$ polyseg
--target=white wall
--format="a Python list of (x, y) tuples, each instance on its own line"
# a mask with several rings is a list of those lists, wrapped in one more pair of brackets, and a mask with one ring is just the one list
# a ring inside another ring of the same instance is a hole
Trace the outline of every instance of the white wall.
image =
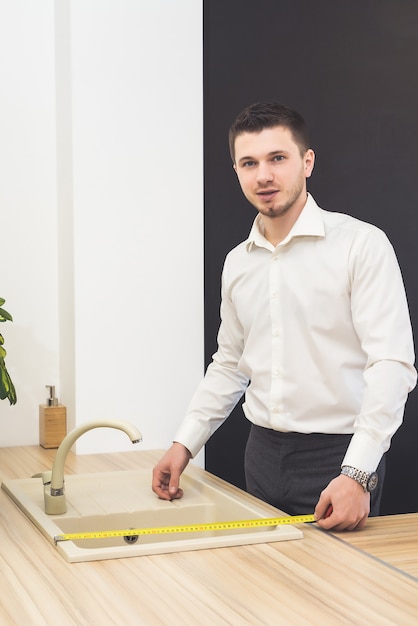
[(52, 2), (40, 2), (0, 0), (0, 260), (0, 296), (6, 299), (5, 307), (14, 317), (14, 324), (5, 323), (0, 326), (8, 353), (6, 363), (17, 388), (18, 404), (10, 408), (7, 400), (0, 402), (0, 446), (38, 443), (38, 404), (47, 398), (45, 385), (58, 383), (58, 362), (57, 238), (55, 150), (54, 26)]
[[(0, 445), (37, 444), (38, 405), (45, 398), (44, 384), (56, 384), (63, 402), (68, 406), (70, 428), (91, 419), (125, 419), (138, 425), (144, 436), (143, 448), (167, 447), (203, 371), (203, 270), (202, 3), (195, 0), (59, 0), (55, 2), (0, 2), (0, 26), (8, 37), (0, 33), (2, 83), (12, 102), (0, 100), (0, 123), (8, 129), (7, 142), (0, 142), (0, 158), (8, 170), (7, 186), (0, 185), (1, 214), (0, 241), (8, 255), (3, 255), (0, 292), (16, 321), (1, 326), (8, 352), (7, 364), (20, 396), (14, 408), (0, 402)], [(83, 435), (76, 449), (80, 452), (133, 449), (127, 437), (118, 431), (103, 429)]]

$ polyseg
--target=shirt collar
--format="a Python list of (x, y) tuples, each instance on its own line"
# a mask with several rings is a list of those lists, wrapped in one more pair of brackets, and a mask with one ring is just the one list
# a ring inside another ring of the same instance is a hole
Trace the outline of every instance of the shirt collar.
[[(303, 209), (288, 235), (279, 245), (282, 245), (289, 242), (292, 238), (302, 236), (308, 236), (325, 237), (325, 228), (322, 213), (320, 208), (316, 203), (312, 196), (308, 193), (307, 201)], [(250, 252), (254, 246), (263, 247), (274, 250), (274, 246), (264, 237), (264, 228), (262, 222), (262, 217), (259, 213), (255, 219), (253, 225), (246, 243), (247, 251)]]

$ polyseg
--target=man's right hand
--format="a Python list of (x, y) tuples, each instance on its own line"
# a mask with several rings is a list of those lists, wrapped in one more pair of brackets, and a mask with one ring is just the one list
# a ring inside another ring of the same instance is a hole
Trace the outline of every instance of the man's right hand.
[(191, 457), (190, 451), (182, 444), (175, 441), (172, 445), (153, 469), (152, 490), (162, 499), (169, 500), (181, 498), (183, 495), (183, 490), (179, 487), (180, 477), (187, 465)]

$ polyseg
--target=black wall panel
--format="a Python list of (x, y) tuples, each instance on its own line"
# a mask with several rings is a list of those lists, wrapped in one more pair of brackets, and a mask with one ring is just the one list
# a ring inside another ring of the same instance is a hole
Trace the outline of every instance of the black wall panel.
[[(414, 329), (418, 328), (417, 240), (418, 228), (418, 3), (414, 0), (353, 0), (346, 2), (326, 0), (204, 0), (205, 199), (205, 335), (207, 364), (216, 348), (216, 335), (219, 323), (220, 276), (225, 255), (234, 246), (247, 237), (255, 212), (241, 194), (228, 154), (227, 131), (235, 115), (245, 106), (255, 101), (274, 99), (299, 110), (308, 122), (317, 159), (308, 187), (322, 208), (348, 213), (375, 224), (385, 230), (395, 247), (405, 280)], [(418, 440), (418, 392), (413, 392), (408, 400), (404, 424), (395, 436), (389, 456), (382, 513), (418, 511), (418, 472), (416, 464)], [(243, 452), (249, 427), (239, 406), (207, 444), (206, 469), (243, 488)]]

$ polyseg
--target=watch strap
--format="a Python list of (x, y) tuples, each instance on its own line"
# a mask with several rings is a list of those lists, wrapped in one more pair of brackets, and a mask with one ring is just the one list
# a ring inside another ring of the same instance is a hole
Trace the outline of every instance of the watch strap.
[(360, 484), (365, 492), (369, 491), (368, 490), (368, 482), (370, 477), (372, 473), (368, 472), (349, 466), (344, 465), (341, 469), (341, 474), (342, 474), (351, 478)]

